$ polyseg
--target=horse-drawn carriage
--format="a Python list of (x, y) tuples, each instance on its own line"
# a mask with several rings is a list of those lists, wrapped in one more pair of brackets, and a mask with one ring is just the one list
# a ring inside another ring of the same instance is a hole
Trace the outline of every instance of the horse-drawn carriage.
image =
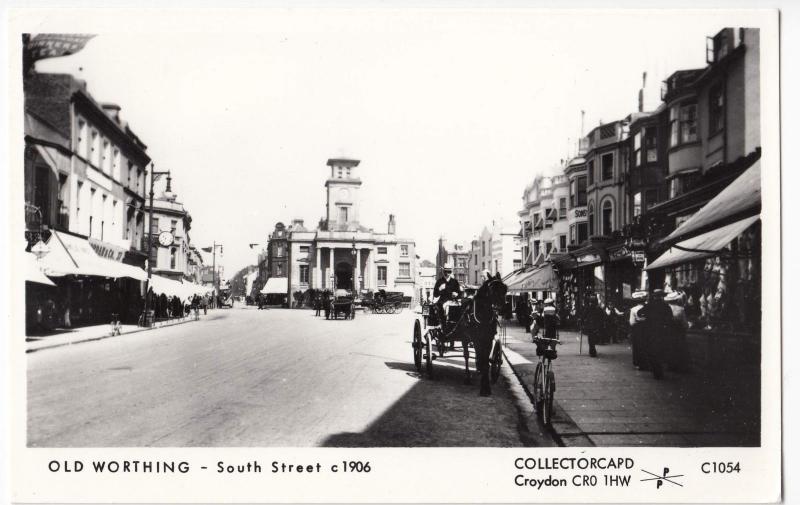
[(355, 298), (353, 294), (346, 290), (340, 289), (335, 291), (329, 302), (329, 306), (326, 312), (326, 319), (339, 319), (340, 314), (343, 319), (355, 319)]
[(501, 342), (498, 336), (500, 325), (498, 312), (502, 307), (507, 289), (498, 276), (489, 280), (472, 296), (460, 301), (449, 301), (442, 303), (423, 303), (419, 317), (414, 321), (412, 345), (415, 368), (422, 374), (423, 360), (425, 364), (425, 375), (430, 378), (434, 376), (433, 361), (444, 356), (449, 351), (456, 350), (456, 342), (461, 342), (461, 349), (465, 362), (465, 383), (469, 384), (472, 380), (469, 368), (470, 346), (474, 349), (476, 369), (481, 375), (481, 396), (487, 396), (491, 394), (490, 380), (493, 384), (498, 380), (502, 358)]
[(393, 314), (402, 312), (405, 305), (403, 292), (388, 292), (381, 289), (376, 292), (370, 297), (365, 298), (361, 303), (364, 308), (375, 314)]

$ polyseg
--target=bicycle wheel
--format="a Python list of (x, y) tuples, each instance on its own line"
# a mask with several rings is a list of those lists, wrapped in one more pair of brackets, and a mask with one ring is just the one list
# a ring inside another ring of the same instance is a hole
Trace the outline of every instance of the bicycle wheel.
[(542, 364), (540, 361), (537, 365), (534, 375), (533, 389), (534, 403), (535, 409), (537, 416), (541, 418), (542, 416), (543, 395), (542, 392)]
[(542, 420), (545, 425), (551, 425), (553, 400), (552, 398), (553, 390), (551, 382), (553, 378), (552, 372), (550, 369), (550, 364), (548, 361), (543, 370), (543, 391)]

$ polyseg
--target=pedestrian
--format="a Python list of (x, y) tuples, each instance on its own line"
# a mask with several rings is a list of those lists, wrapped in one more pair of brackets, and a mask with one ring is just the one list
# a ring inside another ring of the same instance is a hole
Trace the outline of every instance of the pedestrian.
[(669, 345), (668, 356), (668, 363), (670, 371), (681, 372), (686, 372), (689, 368), (689, 357), (688, 348), (686, 340), (686, 333), (689, 327), (688, 321), (684, 307), (685, 294), (676, 291), (665, 296), (665, 302), (668, 303), (673, 315), (672, 340)]
[(648, 301), (639, 312), (643, 316), (645, 324), (644, 341), (648, 364), (655, 378), (659, 380), (663, 378), (663, 364), (666, 348), (672, 340), (673, 322), (673, 312), (664, 300), (664, 292), (661, 288), (653, 291)]
[(203, 310), (204, 315), (207, 315), (208, 305), (208, 300), (207, 295), (204, 295), (201, 299), (201, 303)]
[(589, 352), (590, 357), (597, 357), (596, 346), (599, 340), (600, 335), (603, 329), (605, 314), (603, 310), (599, 305), (596, 297), (593, 295), (588, 298), (582, 324), (588, 338)]
[(330, 291), (326, 289), (323, 294), (323, 298), (322, 299), (324, 315), (326, 320), (330, 318), (330, 299), (331, 295)]
[(648, 369), (646, 356), (644, 353), (644, 319), (640, 312), (647, 300), (647, 291), (635, 291), (632, 295), (635, 305), (630, 309), (629, 320), (632, 356), (632, 361), (634, 366), (643, 371)]
[(322, 304), (319, 293), (314, 294), (314, 301), (315, 317), (321, 316), (320, 315), (322, 307)]

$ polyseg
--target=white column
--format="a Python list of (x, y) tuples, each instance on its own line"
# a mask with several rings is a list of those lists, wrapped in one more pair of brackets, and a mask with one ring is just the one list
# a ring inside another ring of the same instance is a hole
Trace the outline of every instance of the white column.
[(361, 274), (361, 250), (359, 247), (356, 251), (356, 267), (354, 273), (354, 284), (356, 291), (360, 290), (361, 286), (359, 282), (359, 278)]
[(330, 246), (329, 251), (329, 267), (326, 273), (326, 284), (328, 284), (328, 288), (331, 289), (333, 288), (333, 283), (331, 280), (334, 270), (333, 261), (334, 263), (334, 248)]
[(375, 267), (374, 260), (374, 255), (376, 250), (374, 247), (369, 250), (368, 260), (369, 282), (369, 289), (375, 291), (377, 288), (377, 280)]
[(315, 248), (314, 255), (315, 253), (315, 267), (313, 281), (313, 287), (318, 290), (322, 285), (320, 282), (321, 274), (320, 270), (321, 266), (320, 256), (321, 252), (321, 248)]

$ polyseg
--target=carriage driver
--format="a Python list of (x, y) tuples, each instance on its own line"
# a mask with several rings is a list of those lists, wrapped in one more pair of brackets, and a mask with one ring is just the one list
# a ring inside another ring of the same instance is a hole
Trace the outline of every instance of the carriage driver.
[(444, 303), (456, 300), (463, 294), (462, 289), (458, 281), (452, 276), (452, 267), (446, 264), (443, 269), (443, 275), (436, 283), (433, 293), (436, 305), (439, 307), (439, 313), (446, 319), (446, 313), (444, 309)]

